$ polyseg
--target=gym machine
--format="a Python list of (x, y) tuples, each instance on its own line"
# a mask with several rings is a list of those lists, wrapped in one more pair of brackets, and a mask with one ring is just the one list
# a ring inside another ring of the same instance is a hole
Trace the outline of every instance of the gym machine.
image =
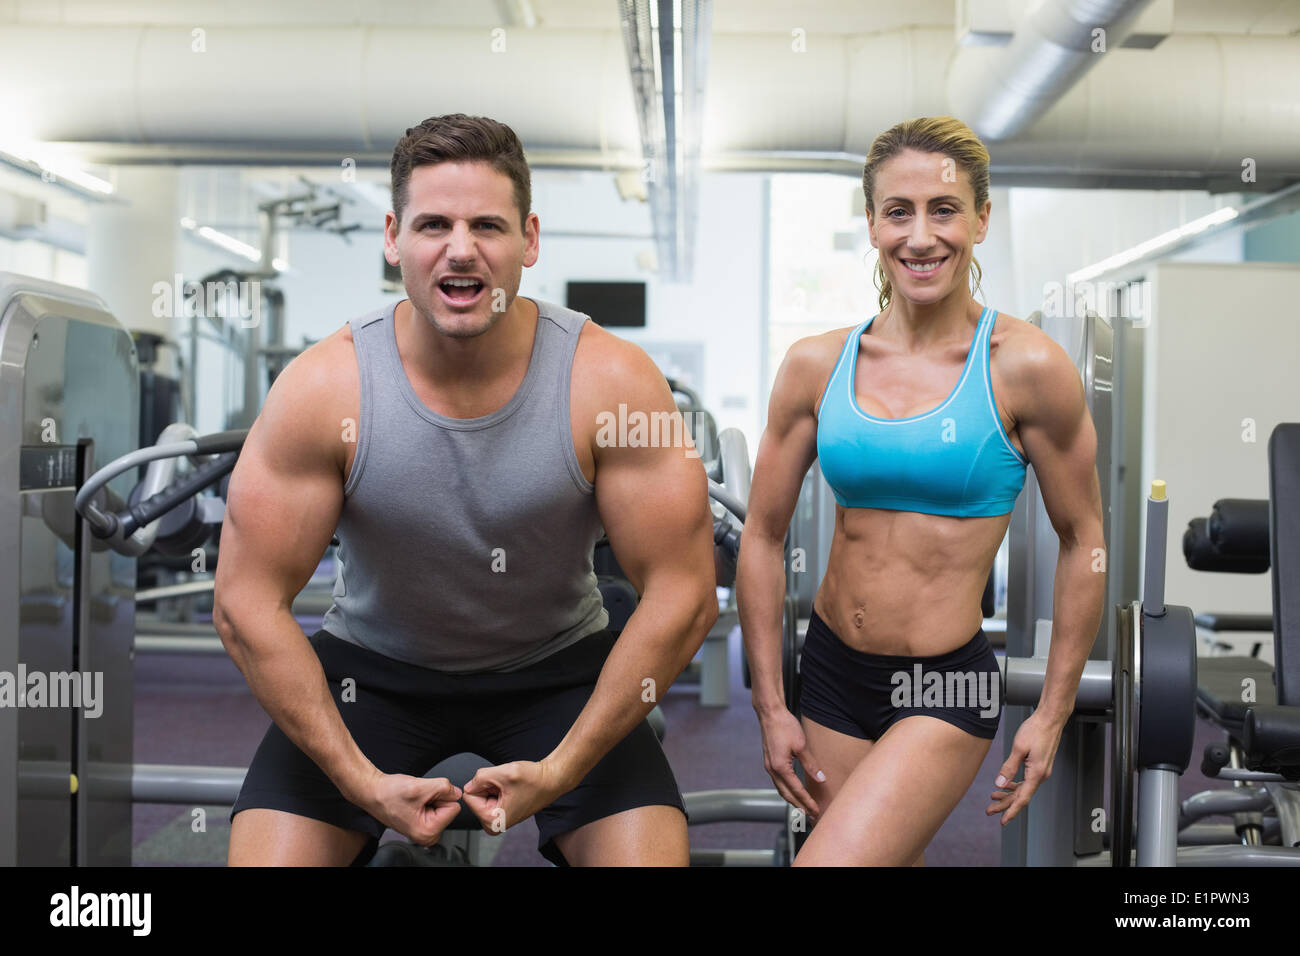
[[(1211, 656), (1200, 659), (1196, 704), (1199, 715), (1224, 731), (1226, 743), (1208, 745), (1202, 760), (1202, 774), (1232, 782), (1231, 788), (1203, 791), (1180, 802), (1178, 865), (1300, 865), (1300, 623), (1298, 590), (1300, 555), (1300, 424), (1280, 424), (1274, 429), (1268, 445), (1270, 498), (1266, 500), (1220, 499), (1208, 518), (1192, 519), (1183, 536), (1183, 552), (1188, 565), (1195, 570), (1238, 573), (1272, 573), (1273, 607), (1272, 615), (1197, 614), (1196, 625), (1211, 632), (1234, 630), (1257, 631), (1273, 635), (1274, 667), (1254, 656)], [(1214, 814), (1231, 816), (1231, 825), (1199, 822)]]
[[(136, 563), (81, 530), (73, 508), (74, 491), (94, 469), (96, 460), (123, 455), (138, 446), (139, 377), (135, 344), (99, 298), (79, 289), (0, 272), (0, 436), (0, 672), (11, 677), (37, 674), (86, 690), (89, 675), (100, 674), (102, 694), (93, 711), (83, 706), (33, 706), (34, 700), (7, 701), (0, 709), (0, 866), (129, 865), (131, 860), (132, 652)], [(107, 506), (123, 507), (132, 479), (124, 476), (104, 488)]]

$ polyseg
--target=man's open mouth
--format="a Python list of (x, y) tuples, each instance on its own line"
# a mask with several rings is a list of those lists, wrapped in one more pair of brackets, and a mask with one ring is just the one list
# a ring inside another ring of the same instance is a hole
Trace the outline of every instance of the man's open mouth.
[(481, 294), (485, 286), (481, 280), (473, 277), (446, 277), (438, 282), (438, 287), (445, 299), (457, 304), (466, 304), (474, 302)]

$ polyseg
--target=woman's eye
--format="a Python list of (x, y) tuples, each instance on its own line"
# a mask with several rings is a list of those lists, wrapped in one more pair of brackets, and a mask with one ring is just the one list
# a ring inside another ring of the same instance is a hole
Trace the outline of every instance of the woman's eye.
[[(896, 207), (887, 213), (887, 218), (897, 218), (893, 213), (901, 213), (906, 215), (908, 211), (900, 207)], [(940, 207), (936, 211), (936, 213), (951, 215), (955, 213), (955, 209), (951, 207)]]

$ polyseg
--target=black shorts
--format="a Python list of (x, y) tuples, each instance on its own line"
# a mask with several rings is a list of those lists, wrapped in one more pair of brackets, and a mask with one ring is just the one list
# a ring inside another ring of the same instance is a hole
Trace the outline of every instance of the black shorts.
[(999, 726), (1003, 691), (997, 659), (982, 629), (963, 646), (944, 655), (916, 657), (866, 653), (846, 645), (814, 611), (810, 620), (800, 662), (801, 689), (799, 697), (800, 712), (819, 725), (862, 739), (877, 740), (892, 724), (905, 717), (920, 714), (940, 718), (979, 738), (993, 739)]
[[(383, 772), (422, 776), (444, 759), (462, 752), (476, 753), (495, 765), (517, 760), (540, 761), (563, 739), (587, 702), (616, 637), (608, 631), (599, 631), (531, 666), (510, 673), (449, 674), (401, 662), (341, 640), (322, 630), (310, 637), (345, 725), (364, 754)], [(539, 829), (539, 852), (556, 865), (567, 864), (554, 842), (557, 836), (604, 817), (641, 806), (670, 805), (685, 811), (684, 801), (660, 743), (648, 723), (643, 722), (606, 754), (577, 787), (534, 815)], [(368, 834), (371, 838), (355, 866), (370, 859), (386, 826), (345, 799), (326, 775), (273, 723), (257, 750), (230, 818), (249, 807), (281, 810)], [(356, 681), (347, 703), (341, 701), (343, 679)]]

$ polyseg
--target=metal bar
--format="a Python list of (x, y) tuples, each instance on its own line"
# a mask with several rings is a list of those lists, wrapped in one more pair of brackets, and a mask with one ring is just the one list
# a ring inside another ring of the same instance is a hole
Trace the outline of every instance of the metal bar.
[(135, 597), (137, 604), (147, 602), (206, 593), (210, 593), (214, 590), (215, 578), (197, 581), (193, 581), (138, 590)]
[[(1000, 657), (999, 662), (1004, 674), (1005, 696), (1004, 704), (1014, 706), (1037, 706), (1046, 675), (1047, 658), (1035, 657)], [(1085, 664), (1075, 703), (1076, 712), (1105, 712), (1111, 705), (1112, 692), (1111, 681), (1111, 665), (1109, 661), (1087, 660)]]
[(1164, 591), (1165, 587), (1165, 565), (1168, 517), (1168, 501), (1166, 495), (1165, 482), (1156, 480), (1152, 484), (1151, 494), (1147, 501), (1147, 545), (1142, 604), (1144, 614), (1150, 617), (1162, 617), (1165, 613)]
[(1179, 847), (1209, 845), (1240, 845), (1240, 839), (1233, 824), (1215, 824), (1197, 823), (1184, 828), (1178, 833), (1178, 843)]
[(1139, 867), (1172, 867), (1176, 865), (1177, 840), (1178, 796), (1177, 786), (1179, 775), (1176, 771), (1161, 769), (1142, 769), (1139, 773), (1139, 804), (1137, 830), (1137, 862)]
[(687, 812), (692, 826), (718, 822), (770, 822), (785, 825), (789, 806), (776, 790), (748, 789), (722, 789), (689, 793), (684, 795)]
[[(196, 340), (202, 340), (211, 342), (235, 354), (240, 354), (240, 349), (234, 342), (210, 332), (183, 332), (178, 333), (178, 338), (185, 338), (189, 337)], [(193, 422), (193, 414), (188, 414), (186, 419)]]
[(1253, 771), (1241, 769), (1225, 768), (1220, 769), (1214, 779), (1233, 781), (1281, 782), (1286, 779), (1279, 774), (1260, 771)]
[(1268, 846), (1199, 846), (1177, 849), (1177, 866), (1223, 867), (1228, 866), (1300, 866), (1300, 852), (1293, 848)]
[(179, 634), (162, 634), (147, 636), (136, 635), (134, 649), (137, 654), (198, 655), (226, 656), (227, 652), (220, 638), (215, 636), (210, 637)]
[(132, 801), (136, 803), (157, 803), (232, 806), (236, 800), (247, 772), (246, 768), (145, 764), (136, 764), (133, 769), (131, 789)]
[(1182, 801), (1180, 816), (1180, 828), (1184, 828), (1207, 816), (1216, 815), (1228, 815), (1245, 812), (1264, 810), (1271, 806), (1271, 799), (1268, 791), (1241, 788), (1235, 789), (1202, 791)]
[(136, 637), (143, 635), (152, 636), (167, 636), (182, 635), (194, 637), (209, 637), (216, 636), (216, 632), (211, 622), (177, 622), (163, 621), (151, 616), (137, 615), (135, 626)]
[(1300, 847), (1300, 792), (1290, 787), (1271, 788), (1274, 803), (1277, 810), (1281, 843), (1286, 847)]

